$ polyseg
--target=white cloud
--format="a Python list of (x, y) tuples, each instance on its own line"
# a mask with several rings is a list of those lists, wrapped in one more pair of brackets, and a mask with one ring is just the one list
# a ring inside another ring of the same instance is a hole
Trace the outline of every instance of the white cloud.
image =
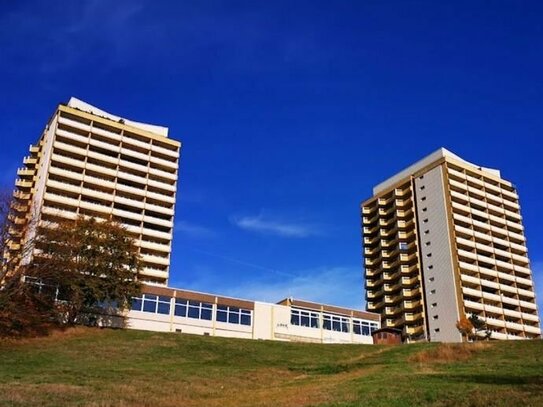
[(182, 234), (192, 238), (196, 238), (200, 239), (207, 238), (212, 238), (216, 236), (216, 232), (210, 229), (203, 226), (192, 224), (188, 222), (184, 221), (179, 221), (175, 223), (174, 232)]
[(292, 238), (303, 238), (323, 234), (313, 225), (305, 224), (301, 223), (287, 222), (275, 219), (266, 219), (262, 214), (257, 216), (232, 217), (232, 222), (241, 229), (253, 232)]
[(322, 303), (358, 309), (364, 308), (364, 295), (362, 275), (361, 269), (356, 267), (323, 267), (296, 273), (292, 273), (294, 277), (277, 279), (271, 282), (267, 279), (259, 281), (250, 281), (230, 287), (222, 287), (222, 293), (231, 296), (269, 302), (276, 302), (284, 298), (289, 297)]

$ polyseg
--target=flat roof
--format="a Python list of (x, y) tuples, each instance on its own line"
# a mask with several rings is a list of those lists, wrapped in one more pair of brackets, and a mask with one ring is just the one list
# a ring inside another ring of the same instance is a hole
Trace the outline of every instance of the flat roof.
[[(221, 304), (254, 310), (256, 301), (237, 298), (214, 294), (151, 284), (143, 284), (142, 293), (174, 297), (190, 300)], [(375, 313), (342, 307), (302, 300), (289, 298), (285, 298), (274, 305), (292, 306), (317, 311), (326, 311), (332, 313), (380, 322), (380, 315)]]
[(380, 183), (373, 188), (373, 195), (376, 195), (402, 180), (412, 175), (423, 168), (443, 158), (449, 158), (460, 162), (465, 165), (487, 173), (494, 176), (501, 177), (500, 171), (495, 169), (485, 168), (469, 162), (448, 150), (444, 148), (440, 148), (422, 159), (413, 164), (391, 177)]
[(67, 106), (98, 116), (117, 122), (122, 121), (124, 124), (143, 130), (165, 137), (168, 137), (168, 128), (166, 127), (155, 125), (134, 121), (114, 115), (98, 108), (72, 96), (67, 104)]

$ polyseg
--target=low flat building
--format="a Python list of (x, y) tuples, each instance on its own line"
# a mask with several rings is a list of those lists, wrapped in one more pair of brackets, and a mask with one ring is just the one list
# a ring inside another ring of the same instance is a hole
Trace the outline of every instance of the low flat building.
[(381, 327), (379, 314), (287, 298), (275, 304), (234, 298), (211, 294), (146, 284), (140, 297), (134, 298), (131, 309), (127, 314), (126, 324), (129, 329), (136, 329), (163, 332), (172, 332), (236, 338), (321, 343), (346, 343), (373, 344), (371, 333)]

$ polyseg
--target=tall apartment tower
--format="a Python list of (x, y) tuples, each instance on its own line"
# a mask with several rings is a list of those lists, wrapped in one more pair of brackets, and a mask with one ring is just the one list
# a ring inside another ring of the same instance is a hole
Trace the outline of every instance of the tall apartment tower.
[(499, 171), (474, 165), (444, 149), (440, 149), (375, 187), (371, 198), (361, 204), (365, 271), (366, 305), (368, 311), (380, 313), (383, 327), (397, 328), (412, 339), (448, 342), (461, 342), (462, 338), (455, 325), (461, 316), (475, 314), (486, 323), (493, 339), (515, 339), (539, 337), (541, 333), (518, 196), (513, 184), (501, 178)]
[(24, 158), (24, 167), (19, 169), (14, 196), (14, 238), (9, 245), (9, 256), (20, 256), (25, 242), (29, 240), (37, 224), (62, 218), (73, 219), (80, 215), (102, 218), (112, 217), (123, 225), (134, 237), (144, 263), (139, 279), (145, 282), (165, 285), (168, 281), (178, 166), (181, 143), (168, 138), (168, 128), (135, 122), (112, 115), (77, 99), (71, 98), (67, 105), (59, 105), (46, 126), (38, 142), (30, 147), (30, 155)]

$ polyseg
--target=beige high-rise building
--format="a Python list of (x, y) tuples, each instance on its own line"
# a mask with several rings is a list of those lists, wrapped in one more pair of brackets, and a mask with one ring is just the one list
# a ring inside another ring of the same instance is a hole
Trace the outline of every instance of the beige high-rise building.
[[(31, 238), (36, 224), (62, 218), (74, 219), (79, 215), (116, 219), (130, 232), (137, 242), (144, 265), (139, 278), (146, 283), (167, 284), (168, 280), (179, 160), (181, 143), (168, 138), (168, 128), (131, 121), (108, 113), (72, 97), (68, 103), (59, 105), (47, 124), (38, 142), (30, 147), (30, 155), (24, 158), (24, 167), (19, 169), (14, 196), (14, 238), (9, 244), (9, 256), (20, 256), (25, 243)], [(25, 252), (24, 257), (32, 256)]]
[(485, 322), (493, 339), (518, 339), (539, 337), (541, 332), (517, 191), (512, 183), (503, 179), (498, 170), (484, 168), (466, 161), (445, 149), (440, 149), (375, 187), (372, 197), (361, 204), (367, 310), (380, 313), (383, 327), (399, 328), (412, 339), (451, 342), (460, 342), (462, 338), (456, 327), (456, 322), (463, 316), (476, 315)]

